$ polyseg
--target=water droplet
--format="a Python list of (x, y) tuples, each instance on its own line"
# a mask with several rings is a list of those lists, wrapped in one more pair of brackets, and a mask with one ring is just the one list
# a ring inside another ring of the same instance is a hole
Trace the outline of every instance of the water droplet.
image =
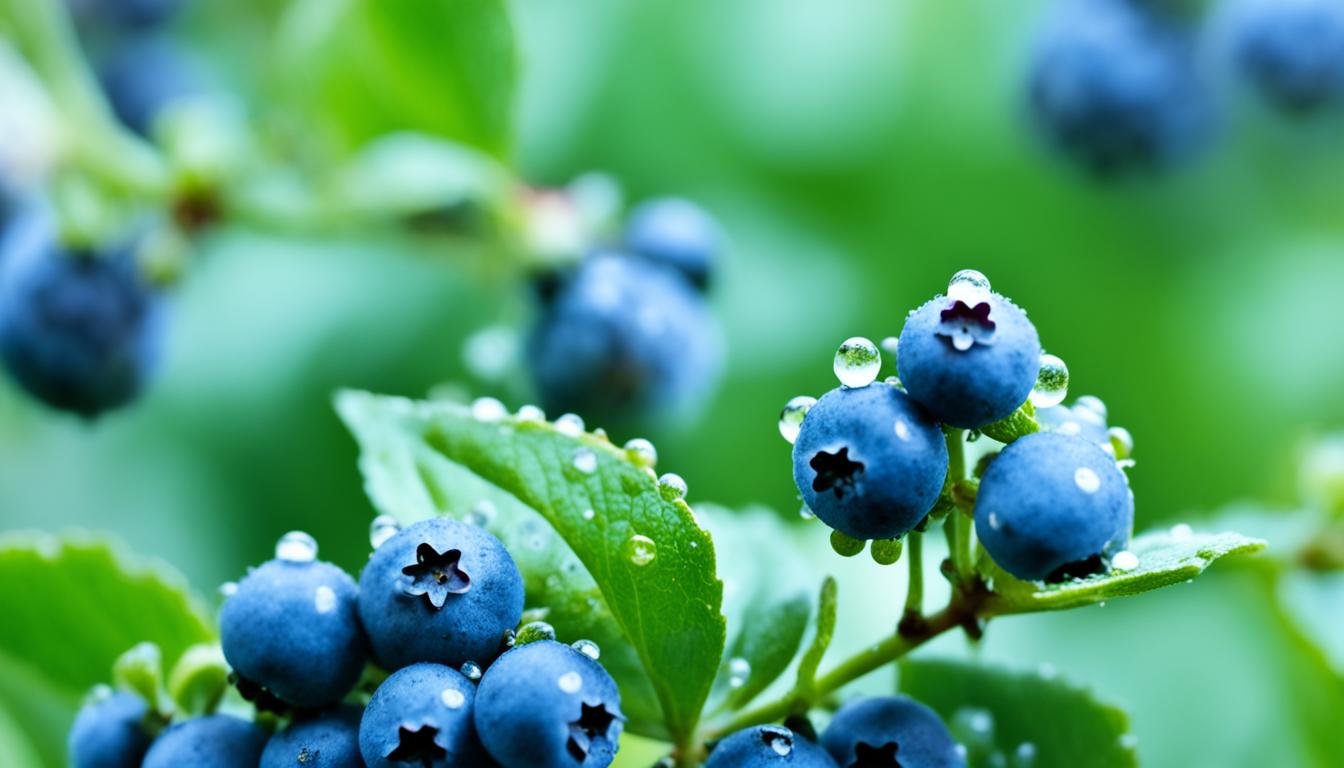
[(1030, 394), (1030, 401), (1037, 408), (1046, 408), (1055, 406), (1061, 403), (1067, 396), (1069, 373), (1065, 362), (1055, 355), (1043, 354), (1040, 359), (1040, 367), (1036, 384)]
[(370, 523), (369, 534), (370, 543), (375, 550), (389, 539), (398, 533), (400, 529), (400, 525), (396, 518), (390, 515), (382, 514), (375, 517)]
[(93, 701), (104, 701), (112, 697), (114, 693), (112, 687), (106, 684), (97, 684), (90, 693), (90, 696)]
[(728, 682), (730, 687), (734, 689), (740, 688), (747, 682), (750, 677), (752, 670), (751, 664), (747, 659), (740, 657), (733, 657), (728, 664)]
[(863, 549), (866, 543), (865, 541), (851, 537), (837, 530), (833, 530), (830, 536), (830, 542), (833, 549), (836, 553), (844, 557), (852, 557), (860, 553)]
[(853, 337), (844, 341), (838, 348), (834, 358), (833, 369), (837, 377), (843, 385), (854, 388), (867, 386), (875, 381), (881, 366), (881, 355), (875, 344), (867, 338)]
[(996, 512), (991, 511), (988, 516), (988, 523), (991, 529), (995, 530), (999, 530), (1001, 526), (1001, 521), (998, 517)]
[(563, 434), (571, 436), (576, 436), (580, 434), (584, 431), (585, 425), (583, 419), (576, 414), (570, 413), (565, 413), (555, 420), (555, 428)]
[(795, 442), (801, 429), (802, 424), (808, 412), (816, 402), (816, 398), (805, 396), (798, 396), (789, 400), (781, 411), (779, 421), (779, 430), (784, 439), (791, 444)]
[(594, 519), (596, 515), (595, 510), (590, 508), (584, 510), (581, 514), (584, 519), (590, 521)]
[(910, 441), (912, 434), (908, 424), (904, 418), (899, 417), (895, 420), (894, 429), (894, 433), (901, 441), (906, 442)]
[(1081, 409), (1093, 413), (1104, 423), (1108, 415), (1108, 409), (1105, 403), (1098, 397), (1091, 395), (1084, 395), (1077, 398), (1074, 403), (1074, 409)]
[(545, 421), (545, 414), (543, 410), (535, 405), (528, 404), (519, 408), (516, 417), (519, 421), (524, 422), (536, 423)]
[(459, 690), (452, 688), (445, 688), (441, 693), (440, 698), (443, 704), (450, 709), (456, 710), (461, 708), (465, 703), (466, 699), (464, 694)]
[(508, 414), (507, 409), (501, 401), (492, 397), (480, 397), (471, 403), (471, 412), (474, 419), (484, 422), (495, 422), (505, 418)]
[(517, 641), (517, 633), (512, 629), (506, 629), (502, 635), (502, 645), (507, 648), (511, 648), (515, 646)]
[(597, 470), (598, 459), (595, 453), (588, 449), (584, 448), (576, 452), (574, 456), (573, 463), (574, 467), (579, 471), (585, 474), (590, 474)]
[(1101, 601), (1097, 603), (1098, 608), (1102, 608), (1106, 607), (1106, 601)]
[(486, 527), (490, 525), (496, 517), (497, 509), (492, 501), (485, 499), (481, 499), (468, 511), (464, 518), (467, 523), (480, 527)]
[(523, 625), (517, 632), (515, 636), (515, 644), (522, 645), (544, 640), (555, 640), (556, 632), (553, 626), (543, 621), (532, 621)]
[(657, 553), (655, 541), (645, 536), (637, 534), (627, 540), (624, 546), (624, 554), (630, 562), (637, 566), (646, 566), (655, 560)]
[(219, 593), (223, 598), (228, 598), (234, 595), (238, 590), (238, 583), (230, 581), (222, 584), (219, 589)]
[(947, 298), (962, 301), (972, 306), (986, 299), (992, 290), (990, 282), (984, 274), (974, 269), (963, 269), (954, 274), (948, 283)]
[(1012, 762), (1013, 768), (1031, 768), (1035, 763), (1037, 755), (1037, 750), (1034, 744), (1030, 742), (1024, 742), (1019, 744), (1014, 754)]
[(283, 561), (297, 563), (305, 563), (315, 561), (318, 551), (318, 545), (311, 535), (302, 531), (290, 531), (282, 536), (277, 543), (275, 549), (275, 557)]
[(326, 614), (335, 610), (337, 602), (337, 596), (329, 586), (323, 585), (316, 589), (314, 597), (314, 607), (319, 614)]
[(1080, 467), (1075, 471), (1074, 480), (1077, 487), (1086, 493), (1094, 493), (1100, 489), (1101, 481), (1096, 472), (1090, 468), (1086, 467)]
[(483, 675), (483, 670), (476, 662), (468, 660), (462, 664), (460, 671), (466, 678), (474, 682), (479, 681)]
[(506, 325), (492, 325), (473, 333), (465, 342), (463, 348), (463, 359), (471, 373), (484, 381), (499, 381), (506, 377), (518, 356), (519, 338), (516, 330)]
[(1126, 429), (1122, 427), (1111, 427), (1108, 431), (1108, 435), (1113, 453), (1117, 459), (1122, 460), (1127, 459), (1132, 455), (1134, 447), (1134, 440), (1132, 434)]
[(686, 481), (680, 476), (674, 473), (666, 473), (658, 478), (658, 484), (663, 491), (665, 495), (671, 494), (675, 498), (684, 498), (688, 492), (688, 487)]
[(816, 515), (806, 504), (802, 504), (799, 512), (800, 518), (806, 521), (811, 521), (816, 519)]
[(574, 694), (581, 690), (583, 683), (582, 676), (577, 672), (572, 671), (562, 674), (557, 680), (557, 686), (564, 692), (570, 694)]
[(656, 447), (649, 440), (642, 438), (633, 438), (625, 443), (623, 447), (630, 459), (640, 466), (653, 467), (657, 464), (658, 457)]
[(958, 760), (964, 763), (967, 759), (968, 753), (966, 746), (960, 743), (956, 743), (954, 746), (954, 751)]
[(992, 732), (994, 723), (992, 714), (986, 710), (979, 709), (972, 712), (968, 718), (968, 725), (971, 730), (979, 734), (987, 734)]
[(599, 661), (601, 653), (599, 646), (591, 640), (581, 639), (571, 645), (578, 652), (594, 661)]
[(1130, 571), (1136, 569), (1140, 563), (1138, 556), (1134, 553), (1126, 549), (1115, 554), (1111, 560), (1111, 565), (1113, 569), (1120, 571)]
[(1181, 523), (1171, 527), (1169, 534), (1172, 539), (1179, 541), (1189, 539), (1193, 534), (1193, 530), (1189, 524)]
[(762, 739), (777, 756), (788, 757), (793, 751), (793, 733), (785, 727), (767, 725), (762, 727)]
[(1128, 750), (1133, 750), (1137, 748), (1138, 744), (1138, 737), (1132, 733), (1125, 733), (1119, 737), (1118, 742), (1121, 747)]
[(899, 347), (899, 338), (895, 336), (887, 336), (880, 343), (881, 350), (895, 359), (898, 353)]

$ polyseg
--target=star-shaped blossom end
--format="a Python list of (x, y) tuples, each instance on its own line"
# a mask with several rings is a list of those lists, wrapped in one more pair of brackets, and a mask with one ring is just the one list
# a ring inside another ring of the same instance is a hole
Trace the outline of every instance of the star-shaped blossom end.
[(441, 609), (451, 594), (464, 594), (469, 591), (471, 584), (470, 576), (460, 567), (461, 550), (449, 549), (440, 554), (430, 543), (420, 543), (416, 553), (416, 562), (403, 568), (402, 573), (412, 579), (405, 592), (413, 596), (423, 595), (434, 610)]
[(941, 312), (939, 326), (936, 331), (938, 335), (948, 338), (954, 349), (965, 352), (976, 344), (987, 345), (993, 344), (996, 324), (990, 317), (991, 306), (986, 302), (977, 303), (974, 307), (961, 300), (956, 300), (952, 305)]

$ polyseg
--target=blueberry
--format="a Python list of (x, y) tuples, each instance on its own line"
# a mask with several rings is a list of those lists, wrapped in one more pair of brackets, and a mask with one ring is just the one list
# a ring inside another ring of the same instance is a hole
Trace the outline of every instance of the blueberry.
[(620, 421), (647, 415), (657, 409), (665, 411), (692, 410), (712, 388), (721, 367), (722, 350), (719, 330), (702, 296), (672, 268), (626, 255), (607, 253), (592, 256), (556, 290), (550, 302), (545, 304), (527, 341), (531, 373), (545, 409), (555, 411), (575, 411), (589, 417)]
[(157, 118), (167, 107), (201, 91), (200, 77), (189, 59), (173, 42), (162, 36), (147, 35), (121, 41), (99, 65), (99, 78), (109, 103), (119, 120), (129, 128), (142, 135), (150, 135)]
[(625, 239), (626, 246), (631, 252), (677, 269), (698, 288), (705, 290), (710, 283), (714, 266), (723, 245), (723, 236), (715, 220), (698, 205), (682, 198), (659, 198), (646, 201), (635, 208), (626, 226)]
[(138, 696), (123, 691), (88, 704), (80, 710), (69, 736), (69, 758), (72, 768), (138, 768), (152, 741), (148, 727), (151, 716), (146, 702)]
[(1336, 0), (1245, 0), (1234, 4), (1230, 11), (1230, 53), (1235, 67), (1266, 100), (1283, 112), (1294, 114), (1307, 114), (1344, 100), (1344, 5)]
[(166, 310), (161, 296), (144, 281), (131, 244), (92, 250), (73, 250), (58, 243), (53, 223), (47, 214), (32, 209), (16, 215), (0, 244), (0, 356), (12, 377), (29, 393), (50, 406), (91, 418), (135, 399), (156, 369), (163, 348)]
[(100, 26), (109, 25), (122, 30), (137, 30), (160, 25), (169, 20), (184, 4), (183, 0), (69, 0), (70, 9), (80, 21), (91, 26)]
[(296, 720), (283, 731), (272, 736), (263, 751), (259, 768), (359, 768), (364, 766), (360, 751), (359, 734), (362, 712), (358, 707), (345, 706), (316, 717)]
[(976, 533), (995, 563), (1018, 578), (1050, 581), (1089, 575), (1105, 568), (1104, 556), (1127, 545), (1133, 522), (1133, 497), (1125, 478), (1112, 457), (1091, 441), (1057, 432), (1042, 432), (1022, 437), (1008, 446), (990, 463), (981, 480), (975, 510)]
[(215, 714), (188, 720), (168, 728), (153, 744), (145, 757), (142, 768), (182, 768), (187, 765), (196, 768), (257, 768), (268, 737), (267, 732), (253, 723), (232, 716)]
[(374, 658), (385, 668), (395, 669), (421, 661), (442, 663), (457, 668), (469, 660), (485, 667), (501, 652), (503, 634), (516, 626), (521, 617), (524, 595), (521, 573), (504, 547), (494, 536), (479, 527), (442, 517), (418, 522), (402, 530), (377, 548), (360, 578), (359, 611), (372, 645)]
[(481, 680), (476, 703), (476, 726), (486, 750), (505, 768), (603, 768), (613, 762), (623, 724), (619, 693), (613, 679), (598, 663), (569, 646), (550, 640), (540, 640), (513, 648), (489, 667)]
[(458, 671), (439, 664), (417, 663), (403, 668), (394, 673), (378, 687), (365, 710), (359, 729), (359, 749), (368, 768), (395, 768), (399, 766), (416, 766), (420, 768), (449, 768), (453, 766), (485, 766), (490, 764), (479, 743), (473, 718), (474, 701), (477, 693), (474, 685)]
[(1045, 26), (1036, 45), (1028, 76), (1027, 96), (1030, 116), (1039, 132), (1062, 153), (1097, 174), (1105, 176), (1143, 169), (1162, 169), (1188, 156), (1208, 135), (1212, 116), (1208, 96), (1195, 66), (1193, 44), (1176, 19), (1167, 18), (1157, 4), (1140, 0), (1063, 0)]
[(769, 768), (773, 766), (793, 766), (797, 768), (836, 768), (836, 763), (823, 748), (783, 727), (775, 725), (762, 725), (741, 730), (724, 739), (712, 751), (704, 768)]
[(841, 768), (964, 768), (965, 764), (949, 731), (937, 714), (927, 707), (907, 697), (891, 696), (860, 699), (842, 706), (822, 736), (822, 743)]
[(948, 468), (948, 454), (943, 434), (926, 410), (897, 387), (883, 382), (857, 388), (838, 387), (825, 395), (806, 413), (793, 449), (794, 480), (808, 507), (828, 526), (857, 539), (880, 539), (900, 537), (920, 522), (931, 509), (943, 486)]
[(966, 301), (937, 297), (910, 314), (899, 338), (898, 367), (902, 384), (914, 399), (921, 403), (937, 421), (959, 428), (976, 429), (1009, 416), (1026, 401), (1036, 381), (1040, 365), (1041, 348), (1037, 332), (1023, 311), (1000, 294), (988, 294)]
[(303, 711), (321, 708), (341, 700), (357, 682), (367, 660), (367, 644), (358, 617), (358, 590), (353, 580), (336, 566), (319, 561), (297, 562), (276, 559), (253, 570), (238, 584), (237, 591), (226, 600), (220, 614), (220, 636), (224, 655), (236, 674), (259, 686), (284, 703)]

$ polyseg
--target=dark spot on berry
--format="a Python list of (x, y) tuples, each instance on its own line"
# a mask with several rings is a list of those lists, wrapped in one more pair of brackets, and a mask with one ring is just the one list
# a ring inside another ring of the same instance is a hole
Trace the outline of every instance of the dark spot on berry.
[(993, 342), (996, 324), (990, 317), (991, 306), (986, 302), (981, 302), (972, 307), (957, 299), (950, 307), (941, 311), (938, 335), (946, 337), (956, 350), (964, 351), (969, 349), (976, 344), (988, 345)]
[(263, 686), (232, 671), (228, 679), (235, 687), (244, 700), (252, 703), (258, 712), (269, 712), (283, 716), (289, 713), (290, 707)]
[(397, 746), (385, 756), (389, 761), (421, 764), (425, 768), (430, 768), (435, 762), (447, 757), (447, 750), (437, 743), (438, 729), (427, 724), (413, 730), (403, 726), (399, 728), (399, 738)]
[(1081, 560), (1064, 564), (1050, 573), (1045, 580), (1049, 583), (1055, 583), (1077, 579), (1083, 579), (1106, 572), (1108, 568), (1107, 560), (1100, 553)]
[(570, 724), (570, 734), (567, 744), (567, 751), (578, 762), (585, 760), (594, 740), (606, 738), (608, 731), (616, 716), (607, 710), (605, 705), (600, 704), (593, 706), (583, 703), (580, 718)]
[(403, 574), (412, 577), (412, 582), (405, 591), (414, 596), (424, 595), (431, 606), (436, 610), (441, 609), (445, 603), (449, 594), (464, 594), (470, 590), (470, 576), (460, 568), (461, 550), (451, 549), (439, 554), (429, 543), (421, 543), (416, 551), (417, 562), (402, 569)]
[(903, 768), (897, 757), (899, 747), (897, 743), (891, 741), (877, 748), (866, 743), (861, 742), (856, 745), (855, 752), (855, 760), (850, 764), (850, 768)]
[(834, 453), (819, 451), (810, 461), (810, 466), (817, 472), (812, 489), (817, 492), (833, 491), (838, 499), (843, 499), (845, 494), (853, 491), (864, 468), (863, 464), (849, 459), (847, 446)]

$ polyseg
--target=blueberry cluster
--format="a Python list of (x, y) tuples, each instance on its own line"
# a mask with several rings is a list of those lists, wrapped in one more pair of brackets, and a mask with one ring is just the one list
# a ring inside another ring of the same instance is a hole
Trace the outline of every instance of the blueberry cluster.
[[(1038, 333), (1023, 310), (992, 289), (983, 274), (967, 269), (954, 276), (947, 291), (909, 314), (899, 338), (888, 339), (883, 345), (896, 354), (898, 376), (878, 382), (882, 353), (865, 338), (848, 339), (838, 350), (834, 367), (842, 385), (818, 399), (794, 398), (781, 413), (780, 431), (793, 443), (793, 478), (808, 510), (848, 540), (858, 540), (859, 550), (862, 540), (897, 540), (926, 521), (932, 511), (954, 507), (954, 478), (949, 478), (949, 441), (962, 441), (961, 431), (994, 433), (1010, 443), (997, 454), (987, 454), (977, 470), (973, 511), (978, 538), (995, 562), (1018, 578), (1053, 581), (1109, 570), (1112, 556), (1122, 553), (1132, 533), (1133, 496), (1118, 462), (1127, 462), (1133, 443), (1127, 430), (1107, 427), (1105, 406), (1095, 397), (1079, 398), (1072, 408), (1061, 403), (1067, 392), (1067, 369), (1059, 358), (1042, 353)], [(874, 558), (887, 563), (886, 548), (874, 547)]]
[(859, 699), (848, 703), (839, 709), (818, 742), (783, 726), (763, 725), (739, 731), (722, 740), (712, 751), (705, 768), (768, 768), (772, 766), (793, 766), (797, 768), (965, 768), (964, 754), (938, 715), (927, 707), (907, 697), (893, 696)]
[(1294, 115), (1306, 115), (1344, 102), (1344, 4), (1336, 0), (1234, 0), (1227, 11), (1229, 47), (1233, 64), (1251, 87), (1278, 110)]
[(51, 215), (33, 204), (18, 210), (6, 225), (0, 245), (0, 360), (14, 381), (34, 397), (52, 407), (92, 418), (125, 404), (139, 395), (157, 368), (164, 346), (167, 309), (162, 294), (148, 283), (137, 258), (138, 238), (97, 248), (73, 247), (62, 243)]
[[(561, 644), (548, 625), (534, 622), (515, 632), (523, 611), (524, 592), (521, 574), (500, 541), (478, 526), (437, 517), (399, 530), (389, 525), (375, 529), (376, 548), (358, 581), (316, 556), (316, 544), (305, 533), (288, 533), (277, 546), (276, 558), (252, 570), (237, 585), (228, 585), (220, 619), (220, 644), (238, 693), (259, 713), (256, 722), (216, 712), (170, 725), (138, 697), (124, 692), (102, 697), (84, 708), (70, 734), (70, 759), (75, 768), (195, 766), (199, 768), (393, 768), (400, 767), (603, 768), (613, 761), (624, 722), (616, 683), (597, 661), (599, 649), (589, 641)], [(273, 735), (262, 723), (285, 722)]]
[(699, 207), (685, 199), (669, 198), (648, 201), (633, 209), (619, 242), (593, 251), (572, 269), (547, 274), (539, 291), (540, 308), (526, 345), (530, 371), (544, 408), (576, 412), (618, 422), (662, 412), (680, 412), (693, 408), (714, 384), (722, 364), (721, 334), (705, 300), (724, 241), (716, 222)]

